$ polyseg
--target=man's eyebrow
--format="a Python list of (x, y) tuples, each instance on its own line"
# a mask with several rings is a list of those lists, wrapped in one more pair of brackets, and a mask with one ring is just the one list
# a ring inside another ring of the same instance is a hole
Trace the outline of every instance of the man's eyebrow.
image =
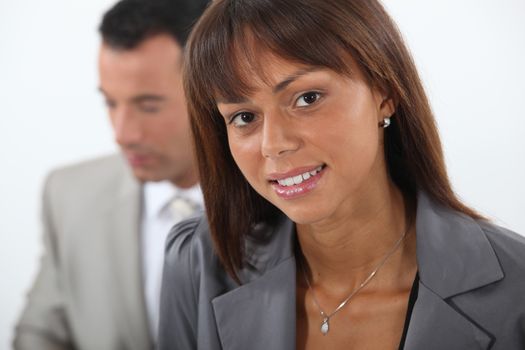
[(311, 72), (320, 70), (322, 68), (318, 67), (313, 66), (315, 67), (311, 67), (300, 69), (288, 76), (280, 82), (274, 86), (273, 91), (274, 94), (279, 92), (286, 88), (287, 86), (302, 76)]
[(132, 98), (131, 100), (133, 103), (152, 102), (160, 102), (165, 100), (166, 99), (164, 96), (151, 94), (142, 94), (144, 95), (139, 95)]
[[(142, 95), (133, 96), (135, 97), (131, 98), (131, 102), (135, 103), (150, 102), (154, 102), (158, 101), (160, 102), (166, 100), (166, 97), (161, 95), (151, 94), (140, 94)], [(110, 99), (110, 96), (104, 91), (102, 87), (99, 87), (98, 90), (105, 98)]]

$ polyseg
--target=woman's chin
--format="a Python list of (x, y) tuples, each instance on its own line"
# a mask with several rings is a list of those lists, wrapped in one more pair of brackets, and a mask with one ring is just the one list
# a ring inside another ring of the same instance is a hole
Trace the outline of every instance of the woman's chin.
[(322, 221), (328, 217), (329, 215), (322, 210), (317, 207), (312, 207), (308, 208), (291, 208), (281, 209), (290, 220), (297, 224), (304, 225), (313, 224)]

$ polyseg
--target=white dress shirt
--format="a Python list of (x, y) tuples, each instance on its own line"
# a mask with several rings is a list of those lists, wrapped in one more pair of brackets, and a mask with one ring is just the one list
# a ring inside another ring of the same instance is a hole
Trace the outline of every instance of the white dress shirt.
[(199, 184), (187, 189), (178, 188), (168, 181), (162, 181), (160, 182), (148, 182), (143, 185), (143, 208), (141, 222), (141, 237), (143, 278), (145, 298), (151, 333), (156, 343), (158, 323), (161, 281), (164, 255), (165, 241), (169, 232), (173, 225), (186, 218), (186, 215), (176, 212), (177, 205), (172, 205), (173, 198), (182, 198), (191, 202), (201, 210), (203, 207), (203, 199)]

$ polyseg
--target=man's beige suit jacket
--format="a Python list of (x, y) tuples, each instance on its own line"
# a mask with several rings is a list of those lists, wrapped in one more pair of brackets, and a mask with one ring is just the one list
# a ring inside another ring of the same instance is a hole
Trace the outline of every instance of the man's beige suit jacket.
[(28, 295), (26, 305), (15, 331), (14, 348), (26, 350), (75, 349), (92, 350), (149, 349), (153, 348), (148, 326), (142, 285), (139, 237), (140, 213), (140, 186), (135, 180), (121, 156), (114, 155), (53, 171), (46, 180), (43, 196), (43, 212), (45, 249), (37, 277)]

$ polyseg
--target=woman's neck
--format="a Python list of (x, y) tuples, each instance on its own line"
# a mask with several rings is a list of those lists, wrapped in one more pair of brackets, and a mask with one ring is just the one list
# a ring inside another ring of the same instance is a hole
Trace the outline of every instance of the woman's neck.
[[(304, 225), (297, 225), (298, 239), (303, 258), (303, 264), (309, 272), (309, 277), (313, 284), (328, 286), (336, 290), (340, 288), (342, 292), (350, 288), (355, 288), (367, 278), (381, 260), (391, 251), (403, 234), (407, 233), (406, 240), (413, 240), (412, 244), (407, 245), (412, 249), (404, 249), (402, 243), (397, 251), (389, 260), (382, 269), (393, 272), (402, 270), (409, 260), (415, 263), (415, 235), (411, 233), (411, 227), (414, 220), (410, 219), (412, 210), (410, 205), (406, 204), (402, 194), (395, 186), (391, 185), (388, 189), (367, 196), (366, 200), (360, 199), (348, 204), (345, 213), (337, 213), (337, 218), (319, 223)], [(389, 276), (396, 277), (391, 272)]]

